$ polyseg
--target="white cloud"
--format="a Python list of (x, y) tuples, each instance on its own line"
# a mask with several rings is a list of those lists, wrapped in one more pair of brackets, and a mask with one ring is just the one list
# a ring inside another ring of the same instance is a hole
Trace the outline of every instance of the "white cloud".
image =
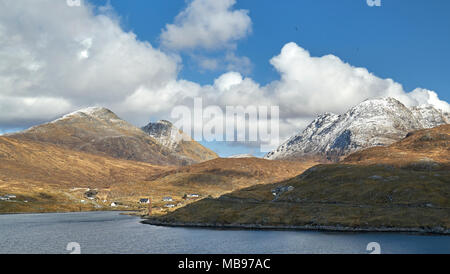
[(237, 0), (194, 0), (188, 4), (187, 8), (177, 15), (174, 24), (167, 24), (160, 37), (163, 45), (168, 48), (175, 50), (190, 50), (198, 48), (209, 49), (214, 49), (234, 46), (234, 42), (246, 36), (251, 30), (251, 20), (246, 10), (231, 10)]
[[(364, 68), (355, 67), (332, 55), (313, 57), (304, 49), (293, 43), (286, 44), (279, 54), (270, 61), (281, 78), (264, 86), (245, 76), (235, 68), (219, 77), (210, 85), (202, 85), (178, 78), (181, 67), (180, 57), (163, 52), (146, 42), (139, 41), (133, 33), (122, 30), (116, 17), (98, 11), (94, 12), (92, 6), (68, 7), (64, 1), (44, 0), (24, 1), (0, 0), (0, 128), (17, 128), (47, 121), (78, 108), (95, 105), (109, 107), (120, 116), (137, 125), (143, 125), (151, 119), (169, 119), (172, 108), (180, 104), (191, 106), (192, 97), (201, 96), (206, 104), (216, 104), (223, 108), (227, 105), (278, 105), (280, 109), (280, 134), (283, 139), (300, 130), (318, 114), (328, 111), (340, 113), (368, 98), (383, 96), (393, 96), (408, 105), (432, 104), (441, 109), (450, 111), (449, 104), (439, 99), (435, 92), (420, 88), (408, 93), (402, 86), (391, 79), (379, 78)], [(229, 11), (235, 2), (230, 0), (208, 3), (224, 13), (220, 18), (228, 18), (229, 13), (241, 19), (248, 14), (243, 11)], [(180, 21), (192, 26), (187, 14), (199, 12), (196, 5), (202, 1), (197, 0), (192, 2)], [(217, 37), (226, 37), (225, 43), (233, 42), (236, 36), (213, 34)], [(214, 23), (228, 27), (225, 19)], [(230, 52), (229, 59), (241, 59)]]
[[(68, 7), (64, 1), (45, 0), (35, 1), (0, 0), (0, 84), (2, 88), (0, 92), (0, 124), (19, 124), (28, 117), (33, 117), (33, 121), (46, 120), (85, 105), (97, 105), (115, 106), (144, 86), (148, 90), (152, 90), (156, 93), (164, 89), (177, 78), (180, 59), (162, 52), (154, 48), (148, 43), (137, 40), (134, 33), (123, 31), (115, 18), (108, 15), (95, 13), (92, 6)], [(31, 105), (23, 103), (31, 98), (35, 101)]]
[(280, 74), (280, 80), (272, 82), (265, 86), (260, 86), (250, 78), (243, 78), (240, 74), (235, 72), (227, 73), (216, 79), (214, 86), (216, 90), (217, 102), (222, 105), (230, 104), (235, 105), (270, 104), (280, 106), (280, 130), (281, 138), (284, 139), (303, 128), (317, 115), (326, 112), (343, 113), (353, 106), (368, 98), (379, 97), (394, 97), (408, 106), (423, 105), (430, 104), (445, 111), (450, 111), (450, 105), (446, 102), (439, 99), (437, 94), (433, 91), (418, 88), (411, 92), (406, 92), (400, 84), (390, 79), (382, 79), (369, 72), (366, 68), (355, 67), (332, 55), (317, 57), (310, 56), (309, 52), (294, 43), (288, 43), (282, 49), (279, 55), (272, 58), (270, 62)]

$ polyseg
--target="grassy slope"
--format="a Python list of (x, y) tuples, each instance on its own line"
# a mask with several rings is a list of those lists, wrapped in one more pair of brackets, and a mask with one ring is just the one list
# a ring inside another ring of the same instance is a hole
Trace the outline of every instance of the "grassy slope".
[[(134, 185), (144, 180), (155, 173), (168, 170), (174, 167), (164, 167), (138, 162), (123, 160), (70, 150), (50, 144), (18, 140), (12, 138), (0, 137), (0, 195), (9, 194), (17, 194), (19, 202), (0, 202), (0, 212), (37, 212), (86, 210), (96, 208), (94, 203), (81, 204), (79, 200), (83, 199), (84, 188), (100, 188), (100, 198), (111, 200), (126, 197)], [(28, 203), (22, 202), (27, 199)]]
[[(172, 196), (176, 201), (185, 204), (194, 200), (187, 201), (181, 200), (184, 194), (196, 193), (204, 197), (211, 195), (216, 197), (240, 188), (258, 184), (271, 183), (284, 180), (299, 174), (313, 164), (272, 161), (257, 159), (217, 159), (194, 165), (180, 168), (163, 166), (157, 166), (146, 163), (130, 161), (107, 157), (66, 149), (52, 144), (19, 140), (14, 138), (0, 137), (0, 196), (7, 194), (14, 194), (18, 196), (17, 201), (0, 201), (0, 213), (13, 212), (44, 212), (90, 210), (100, 209), (109, 210), (111, 201), (120, 201), (129, 209), (146, 208), (137, 204), (138, 198), (151, 197), (154, 202), (154, 206), (160, 207), (167, 204), (161, 200), (165, 196)], [(88, 187), (99, 189), (98, 200), (90, 201), (82, 196)], [(86, 199), (86, 204), (80, 201)]]
[[(421, 131), (390, 147), (369, 149), (367, 154), (361, 151), (357, 157), (351, 155), (344, 164), (323, 165), (315, 166), (301, 175), (277, 184), (251, 187), (233, 192), (216, 199), (205, 199), (157, 219), (155, 221), (169, 222), (226, 225), (251, 225), (321, 227), (325, 226), (361, 228), (385, 227), (408, 228), (439, 228), (450, 229), (450, 167), (446, 157), (448, 157), (448, 125), (430, 130)], [(293, 191), (283, 193), (276, 201), (270, 190), (283, 185), (296, 187)]]
[(314, 165), (314, 163), (303, 163), (283, 161), (273, 161), (256, 158), (247, 158), (235, 159), (220, 158), (212, 160), (155, 174), (146, 179), (161, 188), (177, 189), (179, 195), (186, 193), (198, 193), (204, 196), (210, 195), (215, 196), (230, 192), (257, 184), (265, 184), (277, 182), (290, 178), (300, 174), (308, 168)]

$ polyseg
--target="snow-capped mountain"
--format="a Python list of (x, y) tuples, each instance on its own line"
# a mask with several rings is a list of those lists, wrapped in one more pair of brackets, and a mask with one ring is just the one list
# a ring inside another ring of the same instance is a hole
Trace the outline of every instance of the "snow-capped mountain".
[(174, 126), (171, 122), (165, 120), (161, 120), (154, 123), (150, 123), (141, 129), (157, 141), (160, 145), (170, 150), (175, 153), (180, 157), (184, 157), (188, 163), (195, 162), (199, 162), (213, 159), (218, 157), (218, 155), (212, 151), (201, 145), (195, 141), (188, 135), (179, 129)]
[(393, 98), (377, 98), (364, 101), (340, 116), (329, 112), (319, 116), (300, 133), (290, 138), (276, 149), (264, 157), (268, 159), (306, 159), (311, 158), (321, 160), (335, 161), (344, 156), (361, 149), (369, 147), (389, 145), (405, 137), (408, 132), (424, 128), (429, 128), (449, 123), (449, 114), (436, 109), (431, 106), (426, 106), (409, 108)]
[(160, 144), (166, 147), (171, 149), (175, 149), (183, 140), (188, 141), (193, 141), (189, 136), (178, 129), (170, 122), (165, 120), (161, 120), (155, 123), (150, 123), (144, 127), (142, 127), (142, 130), (147, 133), (152, 137), (156, 139)]

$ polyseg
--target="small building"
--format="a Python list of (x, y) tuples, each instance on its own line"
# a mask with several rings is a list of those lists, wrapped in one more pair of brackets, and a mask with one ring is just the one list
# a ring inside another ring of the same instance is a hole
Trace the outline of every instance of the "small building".
[(173, 208), (176, 206), (173, 204), (166, 204), (165, 207), (168, 208)]
[(116, 207), (119, 205), (115, 202), (113, 202), (109, 205), (112, 207)]
[(196, 199), (194, 198), (198, 198), (201, 196), (198, 194), (187, 194), (186, 197), (189, 198)]
[(11, 199), (16, 199), (17, 198), (16, 195), (8, 194), (3, 197)]
[(166, 196), (168, 197), (163, 197), (163, 199), (161, 200), (168, 202), (169, 202), (173, 201), (172, 197)]
[(0, 196), (0, 201), (6, 201), (10, 200), (8, 197)]
[(139, 203), (142, 204), (150, 204), (150, 200), (146, 198), (143, 198), (139, 200)]

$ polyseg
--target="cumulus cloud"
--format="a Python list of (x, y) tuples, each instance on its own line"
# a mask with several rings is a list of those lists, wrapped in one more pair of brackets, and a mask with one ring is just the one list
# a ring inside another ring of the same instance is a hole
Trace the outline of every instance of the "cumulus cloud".
[[(271, 59), (270, 63), (280, 75), (280, 79), (263, 86), (231, 66), (230, 71), (220, 76), (208, 85), (202, 85), (178, 77), (182, 62), (180, 57), (160, 50), (147, 42), (139, 41), (134, 33), (122, 30), (117, 18), (110, 15), (110, 9), (97, 9), (93, 6), (68, 7), (64, 1), (44, 0), (26, 1), (0, 0), (0, 128), (18, 128), (48, 121), (61, 115), (82, 107), (98, 105), (110, 108), (123, 118), (139, 126), (156, 119), (169, 119), (173, 107), (180, 104), (192, 106), (193, 97), (202, 97), (205, 105), (213, 104), (221, 107), (241, 105), (276, 105), (280, 107), (280, 130), (281, 140), (301, 130), (318, 114), (328, 111), (340, 113), (368, 98), (390, 96), (398, 99), (408, 106), (431, 104), (445, 111), (450, 111), (449, 103), (439, 99), (434, 91), (418, 88), (411, 92), (405, 91), (401, 85), (393, 80), (380, 78), (364, 68), (355, 67), (332, 55), (315, 57), (295, 43), (287, 43), (278, 55)], [(212, 31), (213, 40), (228, 44), (249, 31), (250, 20), (246, 11), (230, 11), (235, 1), (209, 1), (205, 8), (213, 9), (218, 15), (205, 14), (206, 20), (221, 19), (210, 24), (216, 27), (207, 28), (203, 31)], [(204, 11), (200, 4), (206, 0), (195, 0), (178, 18), (173, 28), (192, 28), (203, 24), (191, 20), (192, 15)], [(227, 26), (227, 18), (248, 23)], [(235, 29), (221, 34), (220, 27)], [(210, 47), (218, 46), (211, 41), (204, 44)], [(228, 59), (241, 59), (233, 54)], [(230, 35), (231, 31), (242, 35)], [(210, 39), (205, 36), (197, 39)]]
[(208, 49), (208, 50), (226, 47), (233, 47), (235, 41), (245, 37), (251, 30), (251, 21), (247, 10), (231, 10), (237, 0), (193, 0), (186, 9), (176, 16), (174, 24), (167, 24), (160, 37), (163, 45), (168, 48), (175, 50), (190, 50), (198, 48)]
[[(0, 124), (20, 123), (28, 117), (34, 117), (33, 121), (47, 119), (85, 105), (101, 104), (112, 107), (144, 87), (148, 90), (160, 91), (164, 89), (176, 79), (179, 69), (179, 57), (166, 54), (154, 48), (148, 43), (137, 40), (135, 33), (123, 31), (115, 18), (103, 13), (92, 6), (69, 7), (64, 1), (43, 0), (37, 1), (23, 1), (1, 0), (0, 8), (0, 84), (2, 88), (0, 92)], [(158, 104), (160, 98), (153, 103)]]

